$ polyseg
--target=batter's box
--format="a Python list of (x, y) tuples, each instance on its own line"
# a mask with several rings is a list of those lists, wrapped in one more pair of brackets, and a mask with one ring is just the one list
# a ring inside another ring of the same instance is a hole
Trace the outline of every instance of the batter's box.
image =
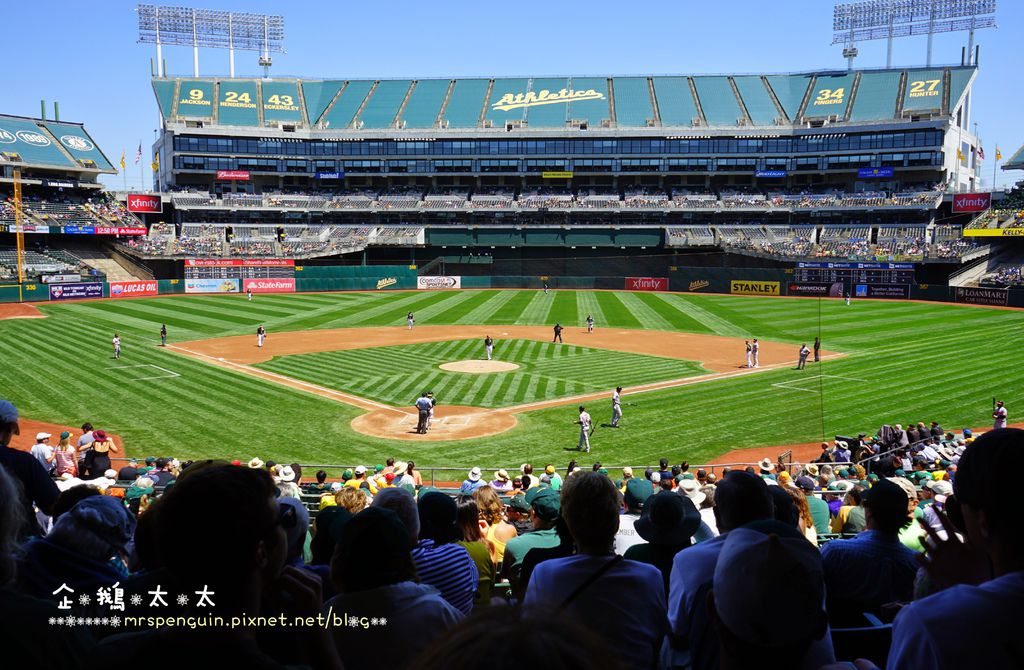
[(180, 377), (180, 374), (152, 364), (137, 364), (139, 365), (116, 366), (107, 369), (110, 370), (124, 370), (129, 372), (118, 373), (127, 381), (139, 381)]

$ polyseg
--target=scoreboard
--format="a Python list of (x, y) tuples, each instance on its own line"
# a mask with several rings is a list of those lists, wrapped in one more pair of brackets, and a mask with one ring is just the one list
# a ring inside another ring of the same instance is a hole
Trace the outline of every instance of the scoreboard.
[(184, 264), (184, 279), (293, 279), (295, 275), (295, 269), (294, 260), (288, 259), (185, 259)]
[(799, 262), (793, 270), (794, 281), (810, 283), (833, 283), (840, 282), (846, 285), (911, 285), (916, 283), (913, 263), (861, 263)]

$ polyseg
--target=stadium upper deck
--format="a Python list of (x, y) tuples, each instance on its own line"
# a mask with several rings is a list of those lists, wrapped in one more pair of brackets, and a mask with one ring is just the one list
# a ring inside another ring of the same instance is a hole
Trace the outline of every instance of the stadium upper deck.
[(44, 180), (48, 181), (74, 179), (76, 185), (97, 186), (96, 177), (100, 174), (116, 174), (116, 170), (85, 129), (83, 124), (0, 114), (0, 181), (10, 181), (14, 168), (20, 168), (27, 183), (40, 183)]
[(288, 127), (333, 131), (392, 131), (396, 130), (465, 131), (514, 128), (555, 130), (574, 129), (715, 129), (799, 127), (817, 122), (868, 123), (907, 121), (947, 114), (958, 106), (976, 74), (974, 66), (920, 69), (729, 76), (575, 77), (393, 80), (211, 79), (154, 79), (153, 85), (165, 124), (200, 122), (211, 125), (244, 128)]

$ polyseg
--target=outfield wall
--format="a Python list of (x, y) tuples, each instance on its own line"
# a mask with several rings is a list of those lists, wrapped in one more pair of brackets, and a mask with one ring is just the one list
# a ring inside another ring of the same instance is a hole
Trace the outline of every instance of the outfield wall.
[[(626, 276), (425, 275), (420, 283), (428, 290), (456, 287), (464, 289), (542, 289), (545, 284), (554, 290), (592, 290), (667, 291), (681, 293), (763, 296), (840, 297), (848, 291), (856, 299), (905, 299), (1024, 308), (1024, 288), (1000, 289), (946, 286), (942, 284), (852, 286), (848, 284), (803, 283), (794, 281), (792, 269), (692, 267), (673, 267), (660, 274), (636, 273)], [(104, 298), (119, 299), (165, 294), (243, 292), (250, 282), (271, 282), (265, 286), (254, 285), (253, 291), (263, 293), (416, 290), (419, 278), (412, 266), (296, 266), (295, 279), (273, 284), (274, 280), (237, 280), (222, 289), (214, 285), (220, 280), (208, 280), (210, 287), (188, 285), (191, 280), (173, 279), (130, 282), (84, 282), (58, 285), (35, 283), (17, 284), (0, 284), (0, 302), (38, 302)]]

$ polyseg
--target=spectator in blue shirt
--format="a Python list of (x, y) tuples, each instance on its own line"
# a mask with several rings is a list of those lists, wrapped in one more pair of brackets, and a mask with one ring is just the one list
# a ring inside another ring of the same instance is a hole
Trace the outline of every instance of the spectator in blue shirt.
[(420, 497), (418, 504), (420, 526), (419, 539), (412, 551), (412, 556), (420, 582), (435, 587), (443, 598), (463, 614), (467, 615), (471, 613), (479, 579), (478, 571), (466, 548), (454, 543), (462, 536), (457, 524), (457, 505), (451, 497), (438, 491), (431, 491)]
[(471, 495), (478, 489), (486, 485), (486, 483), (482, 479), (482, 473), (480, 467), (473, 467), (468, 474), (468, 478), (461, 484), (459, 493), (462, 495)]
[(912, 521), (908, 511), (908, 496), (901, 486), (883, 478), (865, 493), (863, 501), (867, 530), (848, 540), (835, 540), (822, 547), (829, 618), (834, 626), (860, 622), (864, 612), (878, 613), (882, 605), (890, 602), (911, 600), (917, 566), (916, 553), (902, 544), (899, 539), (899, 532)]

